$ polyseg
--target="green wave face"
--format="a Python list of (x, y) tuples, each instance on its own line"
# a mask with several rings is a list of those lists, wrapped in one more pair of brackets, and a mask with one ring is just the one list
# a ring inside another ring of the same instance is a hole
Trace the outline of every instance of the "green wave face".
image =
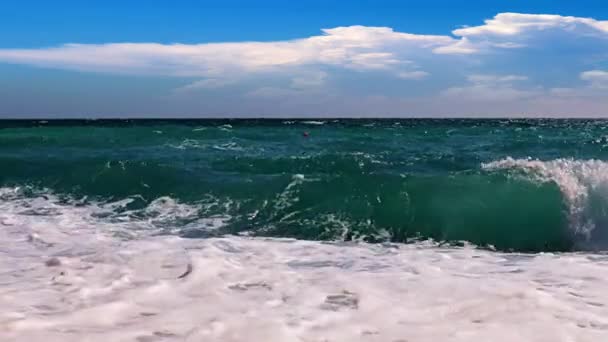
[[(197, 238), (220, 234), (241, 234), (321, 240), (351, 240), (404, 242), (427, 239), (443, 242), (467, 242), (506, 251), (565, 251), (581, 249), (604, 250), (608, 242), (608, 166), (604, 163), (606, 140), (603, 121), (518, 121), (426, 120), (322, 122), (244, 121), (168, 121), (54, 122), (42, 124), (34, 122), (2, 122), (0, 132), (0, 187), (21, 187), (23, 196), (36, 197), (42, 192), (52, 192), (71, 206), (130, 200), (128, 204), (117, 208), (107, 219), (127, 213), (129, 221), (150, 220), (166, 234)], [(186, 217), (163, 211), (163, 217), (176, 219), (149, 220), (160, 207), (169, 205), (166, 199), (195, 208), (194, 214)], [(212, 230), (200, 223), (199, 218), (222, 218), (222, 228)]]
[(303, 180), (279, 195), (269, 198), (267, 202), (259, 203), (257, 207), (262, 209), (253, 220), (243, 219), (233, 228), (237, 231), (248, 226), (253, 227), (253, 231), (272, 236), (290, 236), (307, 239), (359, 238), (373, 242), (388, 239), (397, 242), (431, 238), (438, 241), (468, 241), (482, 246), (492, 245), (499, 249), (523, 251), (554, 250), (568, 250), (574, 247), (559, 189), (549, 184), (539, 186), (526, 181), (514, 181), (502, 176), (462, 175), (451, 177), (397, 177), (379, 176), (340, 178), (307, 181)]

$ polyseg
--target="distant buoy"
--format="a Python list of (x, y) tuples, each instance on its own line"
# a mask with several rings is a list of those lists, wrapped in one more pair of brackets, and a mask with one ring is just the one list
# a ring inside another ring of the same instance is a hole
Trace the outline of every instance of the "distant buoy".
[(310, 136), (309, 132), (306, 131), (302, 133), (303, 137), (309, 137)]

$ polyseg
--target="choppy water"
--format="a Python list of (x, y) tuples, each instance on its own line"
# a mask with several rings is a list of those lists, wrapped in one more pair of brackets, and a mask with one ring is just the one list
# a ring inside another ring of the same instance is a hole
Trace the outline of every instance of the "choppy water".
[(0, 334), (7, 341), (107, 341), (403, 341), (468, 341), (480, 338), (495, 341), (597, 341), (608, 336), (608, 299), (604, 294), (608, 278), (608, 182), (608, 122), (583, 120), (424, 120), (250, 121), (116, 121), (0, 122)]

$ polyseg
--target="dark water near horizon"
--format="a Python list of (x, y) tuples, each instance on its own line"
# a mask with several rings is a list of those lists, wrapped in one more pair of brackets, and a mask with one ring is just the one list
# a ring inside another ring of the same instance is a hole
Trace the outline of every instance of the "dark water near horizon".
[[(237, 234), (319, 240), (349, 240), (406, 242), (427, 239), (451, 243), (464, 241), (505, 251), (537, 252), (541, 251), (608, 250), (608, 163), (608, 120), (438, 120), (412, 119), (401, 120), (132, 120), (0, 121), (0, 188), (19, 188), (19, 198), (7, 197), (3, 200), (20, 200), (53, 194), (68, 206), (80, 206), (92, 203), (123, 203), (100, 219), (151, 222), (160, 234), (173, 234), (193, 238)], [(53, 215), (38, 210), (31, 215)], [(214, 219), (219, 225), (200, 219)]]

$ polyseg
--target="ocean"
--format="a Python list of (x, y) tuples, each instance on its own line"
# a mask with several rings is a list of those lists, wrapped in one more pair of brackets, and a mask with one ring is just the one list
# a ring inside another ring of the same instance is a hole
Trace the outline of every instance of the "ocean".
[(0, 341), (300, 341), (600, 341), (608, 338), (608, 218), (608, 120), (474, 120), (470, 119), (334, 120), (98, 120), (0, 121), (0, 307)]

